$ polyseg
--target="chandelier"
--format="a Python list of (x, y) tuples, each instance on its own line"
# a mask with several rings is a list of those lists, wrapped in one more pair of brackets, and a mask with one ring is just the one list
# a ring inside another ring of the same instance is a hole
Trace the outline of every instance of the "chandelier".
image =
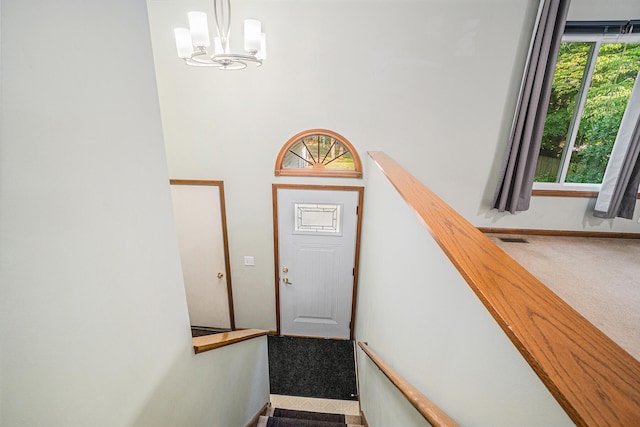
[(216, 67), (222, 70), (237, 70), (246, 68), (248, 63), (253, 63), (257, 66), (261, 66), (266, 54), (265, 34), (262, 33), (260, 21), (253, 19), (244, 19), (244, 47), (245, 53), (231, 53), (229, 44), (231, 7), (230, 0), (214, 0), (214, 18), (217, 35), (214, 39), (213, 53), (210, 52), (210, 41), (208, 28), (207, 15), (203, 12), (188, 12), (189, 28), (175, 28), (174, 33), (176, 41), (178, 56), (184, 60), (185, 64), (192, 66)]

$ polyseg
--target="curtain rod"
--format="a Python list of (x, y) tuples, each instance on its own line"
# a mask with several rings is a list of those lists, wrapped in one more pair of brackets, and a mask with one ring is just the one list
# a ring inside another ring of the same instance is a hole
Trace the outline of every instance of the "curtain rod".
[(613, 21), (566, 21), (564, 34), (606, 34), (618, 35), (625, 34), (640, 33), (640, 20), (617, 20)]

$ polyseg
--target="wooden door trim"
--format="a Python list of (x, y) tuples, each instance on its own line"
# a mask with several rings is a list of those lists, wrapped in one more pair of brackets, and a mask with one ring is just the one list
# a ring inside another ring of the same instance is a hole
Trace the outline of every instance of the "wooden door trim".
[(364, 192), (364, 187), (360, 186), (342, 186), (322, 185), (300, 184), (272, 184), (272, 199), (273, 219), (274, 241), (274, 272), (276, 315), (277, 328), (276, 331), (277, 335), (281, 335), (280, 299), (279, 284), (280, 274), (279, 267), (278, 212), (277, 193), (278, 189), (322, 190), (329, 191), (356, 191), (358, 194), (358, 206), (354, 263), (353, 286), (350, 328), (350, 340), (354, 338), (357, 292), (361, 234), (362, 224)]
[(230, 326), (231, 330), (236, 330), (233, 299), (230, 260), (228, 237), (226, 213), (225, 195), (224, 190), (224, 182), (221, 180), (194, 180), (170, 179), (170, 185), (182, 185), (205, 186), (217, 186), (219, 189), (219, 193), (223, 242), (223, 247), (225, 262), (225, 270), (227, 287)]
[(358, 191), (358, 201), (357, 218), (356, 241), (354, 266), (353, 281), (352, 307), (350, 325), (350, 339), (354, 341), (355, 337), (356, 305), (358, 283), (359, 271), (360, 244), (360, 240), (362, 224), (364, 193), (364, 187), (360, 187), (361, 191)]
[(278, 217), (277, 192), (278, 188), (284, 188), (276, 184), (272, 184), (272, 199), (273, 219), (274, 241), (274, 273), (275, 293), (276, 315), (276, 334), (281, 335), (280, 320), (280, 304), (279, 281), (279, 244), (278, 240), (279, 238)]

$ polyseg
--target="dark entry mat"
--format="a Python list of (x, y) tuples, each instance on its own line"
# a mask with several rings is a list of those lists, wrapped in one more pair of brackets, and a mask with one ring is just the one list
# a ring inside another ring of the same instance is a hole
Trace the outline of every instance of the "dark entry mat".
[(358, 400), (355, 370), (354, 347), (353, 341), (308, 338), (268, 336), (269, 369), (271, 394), (345, 400)]

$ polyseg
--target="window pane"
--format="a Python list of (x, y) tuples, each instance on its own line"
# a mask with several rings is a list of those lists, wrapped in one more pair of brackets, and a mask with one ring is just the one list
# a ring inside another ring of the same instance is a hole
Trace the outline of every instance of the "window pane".
[(628, 102), (635, 80), (640, 69), (640, 44), (627, 44), (602, 44), (598, 56), (594, 73), (573, 150), (565, 182), (576, 183), (601, 183), (613, 147), (620, 123)]
[(318, 235), (321, 234), (341, 234), (341, 205), (337, 204), (324, 204), (294, 203), (294, 212), (295, 223), (294, 234), (309, 233)]
[(301, 139), (293, 144), (283, 159), (283, 168), (319, 168), (336, 169), (355, 170), (355, 164), (351, 154), (345, 145), (330, 136), (318, 134)]
[(552, 86), (550, 101), (547, 113), (542, 141), (534, 181), (539, 182), (557, 182), (561, 169), (561, 161), (563, 150), (567, 142), (570, 124), (578, 98), (582, 79), (585, 72), (590, 50), (594, 42), (573, 42), (571, 43), (562, 43), (560, 49)]

